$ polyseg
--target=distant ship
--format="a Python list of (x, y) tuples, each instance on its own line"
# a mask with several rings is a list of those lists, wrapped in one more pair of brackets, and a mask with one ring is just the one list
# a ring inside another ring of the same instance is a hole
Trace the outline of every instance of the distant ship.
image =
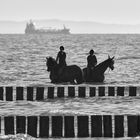
[(64, 24), (63, 27), (64, 25), (63, 29), (49, 29), (51, 28), (47, 29), (36, 29), (36, 28), (33, 22), (31, 20), (30, 22), (26, 24), (25, 33), (26, 34), (70, 34), (70, 29), (66, 28)]

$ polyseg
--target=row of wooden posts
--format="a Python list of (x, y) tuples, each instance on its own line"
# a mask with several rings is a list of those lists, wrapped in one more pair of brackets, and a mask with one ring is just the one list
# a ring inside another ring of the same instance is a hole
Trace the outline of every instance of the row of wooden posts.
[[(140, 132), (140, 116), (130, 115), (124, 116), (126, 115), (117, 115), (113, 116), (109, 115), (92, 115), (90, 116), (6, 116), (0, 117), (0, 124), (1, 128), (0, 131), (4, 130), (4, 134), (6, 135), (11, 134), (16, 134), (20, 133), (24, 134), (28, 134), (34, 137), (44, 138), (53, 137), (64, 137), (68, 138), (73, 137), (71, 138), (78, 137), (113, 137), (117, 138), (118, 137), (124, 137), (125, 133), (125, 120), (126, 118), (127, 136), (130, 137), (134, 137), (139, 136)], [(3, 128), (2, 126), (3, 123)]]
[[(123, 86), (117, 87), (113, 86), (103, 87), (105, 86), (93, 87), (95, 86), (87, 87), (81, 86), (77, 87), (77, 90), (75, 86), (65, 87), (64, 86), (58, 87), (51, 86), (49, 87), (16, 87), (16, 95), (15, 100), (27, 100), (31, 101), (35, 100), (39, 101), (40, 100), (44, 100), (46, 96), (48, 99), (52, 99), (55, 97), (61, 98), (66, 97), (83, 97), (106, 96), (125, 96), (125, 88), (127, 88)], [(13, 87), (0, 87), (0, 100), (12, 101), (14, 100), (13, 91)], [(139, 94), (138, 87), (130, 87), (132, 86), (128, 87), (128, 96), (140, 96)], [(26, 88), (26, 96), (25, 98), (24, 91)], [(47, 91), (44, 90), (47, 88)], [(88, 87), (88, 91), (87, 93), (87, 89)], [(67, 88), (67, 92), (65, 91)], [(37, 90), (34, 90), (35, 89)], [(77, 92), (77, 95), (76, 93)]]
[[(73, 116), (71, 115), (67, 116), (63, 116), (58, 116), (0, 116), (0, 133), (4, 132), (5, 135), (12, 134), (17, 134), (19, 133), (28, 134), (34, 137), (44, 138), (55, 137), (64, 137), (66, 138), (73, 137), (71, 138), (80, 137), (122, 137), (126, 136), (131, 137), (135, 137), (140, 135), (140, 116), (138, 115), (94, 115), (86, 116), (88, 115), (80, 116)], [(46, 96), (48, 99), (68, 97), (78, 97), (82, 98), (86, 97), (103, 96), (125, 96), (125, 89), (127, 88), (127, 96), (139, 96), (139, 87), (128, 87), (121, 86), (117, 87), (111, 86), (106, 87), (104, 86), (93, 86), (87, 87), (81, 86), (77, 87), (73, 86), (59, 86), (57, 87), (51, 86), (49, 87), (15, 87), (15, 91), (13, 87), (0, 87), (0, 100), (12, 101), (15, 100), (26, 100), (31, 101), (35, 100), (39, 101), (44, 100)], [(125, 133), (126, 129), (128, 131)], [(25, 92), (26, 89), (26, 94)]]

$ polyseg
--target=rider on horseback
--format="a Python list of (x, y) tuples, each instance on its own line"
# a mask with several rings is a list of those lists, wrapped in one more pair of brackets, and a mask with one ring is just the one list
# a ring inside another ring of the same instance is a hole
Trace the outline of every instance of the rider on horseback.
[(57, 55), (56, 60), (56, 61), (59, 65), (58, 77), (62, 74), (63, 70), (66, 65), (66, 53), (64, 51), (64, 47), (62, 46), (60, 46), (60, 50)]
[(57, 55), (56, 62), (58, 62), (59, 66), (61, 67), (66, 66), (66, 53), (64, 51), (64, 47), (62, 46), (60, 46), (60, 50)]
[(87, 75), (88, 79), (90, 79), (92, 72), (93, 68), (95, 67), (97, 63), (97, 59), (95, 55), (94, 56), (94, 51), (92, 48), (89, 53), (89, 56), (87, 58)]

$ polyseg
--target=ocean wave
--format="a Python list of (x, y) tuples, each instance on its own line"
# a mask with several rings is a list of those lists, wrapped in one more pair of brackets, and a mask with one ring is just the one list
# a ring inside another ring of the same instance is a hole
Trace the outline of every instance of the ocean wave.
[(23, 134), (18, 134), (14, 135), (0, 135), (0, 140), (35, 140), (37, 139), (30, 136), (31, 135)]
[(115, 60), (122, 60), (135, 59), (140, 59), (140, 56), (123, 56), (125, 57), (120, 57)]
[[(24, 134), (18, 134), (16, 135), (2, 135), (0, 136), (0, 140), (60, 140), (60, 138), (48, 138), (44, 139), (43, 137), (43, 139), (31, 137), (30, 135)], [(139, 140), (140, 138), (140, 137), (134, 137), (136, 138), (132, 137), (134, 138), (130, 137), (125, 137), (123, 138), (98, 138), (98, 140)], [(83, 140), (97, 140), (97, 138), (83, 138)], [(81, 138), (71, 138), (68, 140), (81, 140)], [(61, 138), (61, 140), (66, 140), (66, 138)]]

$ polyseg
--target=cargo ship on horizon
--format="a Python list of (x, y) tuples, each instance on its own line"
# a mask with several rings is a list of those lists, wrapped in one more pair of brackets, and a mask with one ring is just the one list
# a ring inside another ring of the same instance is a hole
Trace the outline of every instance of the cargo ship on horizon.
[(51, 29), (53, 28), (46, 29), (42, 28), (44, 29), (36, 29), (36, 28), (33, 22), (30, 20), (30, 22), (26, 24), (25, 33), (26, 34), (70, 34), (70, 29), (66, 28), (65, 25), (63, 25), (63, 29)]

